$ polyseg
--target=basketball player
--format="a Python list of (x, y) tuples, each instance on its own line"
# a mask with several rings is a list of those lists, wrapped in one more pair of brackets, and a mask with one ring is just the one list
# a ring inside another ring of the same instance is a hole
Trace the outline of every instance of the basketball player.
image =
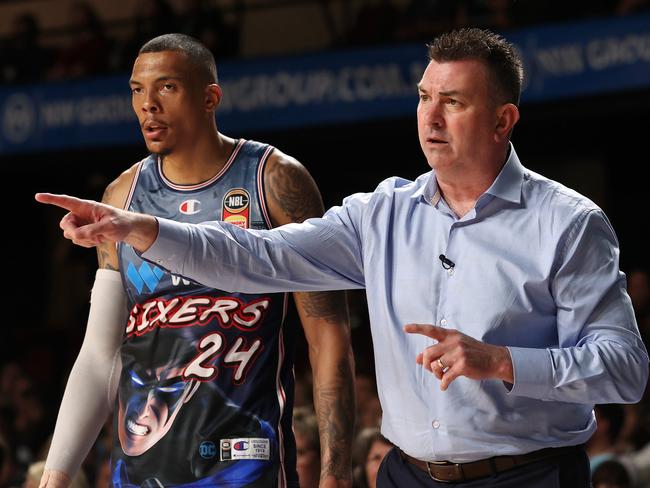
[[(283, 324), (286, 305), (285, 294), (226, 293), (170, 274), (144, 260), (129, 245), (98, 245), (99, 269), (93, 291), (86, 337), (65, 391), (41, 487), (65, 487), (91, 447), (113, 403), (115, 407), (112, 458), (112, 486), (160, 486), (297, 487), (295, 444), (291, 428), (293, 395), (293, 340), (296, 331)], [(267, 144), (231, 138), (217, 131), (214, 115), (221, 97), (214, 60), (209, 51), (194, 39), (180, 34), (167, 34), (145, 43), (136, 59), (130, 81), (132, 100), (150, 155), (119, 176), (105, 191), (103, 201), (113, 206), (187, 222), (221, 219), (245, 228), (264, 229), (321, 215), (324, 209), (316, 185), (302, 164)], [(330, 293), (296, 293), (295, 300), (309, 345), (322, 450), (321, 486), (351, 486), (350, 451), (354, 409), (352, 357), (344, 296)]]

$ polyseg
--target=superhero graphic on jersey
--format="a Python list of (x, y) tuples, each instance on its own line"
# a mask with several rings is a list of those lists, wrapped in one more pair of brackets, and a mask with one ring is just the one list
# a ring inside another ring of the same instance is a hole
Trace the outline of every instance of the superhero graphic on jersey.
[[(128, 245), (118, 247), (121, 271), (131, 310), (121, 351), (122, 365), (114, 418), (114, 446), (112, 452), (112, 484), (118, 487), (225, 486), (229, 487), (298, 486), (295, 471), (295, 444), (291, 431), (292, 392), (293, 388), (291, 331), (284, 330), (285, 295), (281, 294), (252, 295), (211, 289), (179, 276), (174, 276), (139, 257)], [(240, 139), (233, 154), (220, 173), (207, 182), (187, 187), (175, 185), (164, 177), (161, 163), (155, 155), (142, 160), (128, 200), (128, 209), (191, 223), (221, 219), (246, 228), (270, 228), (263, 195), (262, 180), (263, 168), (272, 147)]]

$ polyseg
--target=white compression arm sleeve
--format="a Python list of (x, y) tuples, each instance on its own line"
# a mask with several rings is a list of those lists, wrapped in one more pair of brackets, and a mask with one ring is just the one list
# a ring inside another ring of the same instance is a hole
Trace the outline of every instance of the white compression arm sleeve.
[(60, 408), (52, 441), (46, 463), (46, 469), (63, 471), (73, 478), (88, 453), (113, 406), (121, 369), (120, 348), (124, 333), (127, 314), (126, 298), (119, 272), (100, 268), (97, 272), (91, 296), (91, 302), (86, 332), (81, 349), (70, 374)]

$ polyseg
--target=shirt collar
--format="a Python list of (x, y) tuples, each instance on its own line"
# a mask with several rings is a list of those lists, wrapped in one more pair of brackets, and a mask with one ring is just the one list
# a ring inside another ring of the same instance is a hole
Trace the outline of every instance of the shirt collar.
[[(521, 190), (525, 175), (525, 169), (522, 165), (511, 142), (510, 142), (510, 151), (506, 162), (495, 180), (485, 193), (504, 200), (516, 203), (520, 203), (521, 199)], [(434, 170), (424, 175), (423, 182), (412, 195), (412, 198), (421, 198), (433, 206), (437, 205), (441, 197)]]
[(507, 160), (500, 172), (491, 186), (487, 189), (485, 193), (509, 202), (517, 203), (521, 203), (521, 197), (522, 187), (525, 176), (525, 170), (518, 157), (511, 142), (510, 144), (510, 152)]
[(440, 194), (434, 172), (431, 171), (419, 177), (418, 179), (420, 183), (411, 196), (411, 198), (417, 199), (421, 199), (435, 206), (440, 198)]

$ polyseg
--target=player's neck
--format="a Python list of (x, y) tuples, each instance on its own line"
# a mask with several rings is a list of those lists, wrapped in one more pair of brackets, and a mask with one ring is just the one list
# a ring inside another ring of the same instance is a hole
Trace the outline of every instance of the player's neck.
[(197, 184), (208, 180), (221, 171), (231, 155), (235, 145), (235, 140), (216, 132), (208, 137), (196, 139), (191, 147), (181, 150), (176, 150), (162, 157), (162, 167), (165, 177), (172, 182), (181, 185)]

